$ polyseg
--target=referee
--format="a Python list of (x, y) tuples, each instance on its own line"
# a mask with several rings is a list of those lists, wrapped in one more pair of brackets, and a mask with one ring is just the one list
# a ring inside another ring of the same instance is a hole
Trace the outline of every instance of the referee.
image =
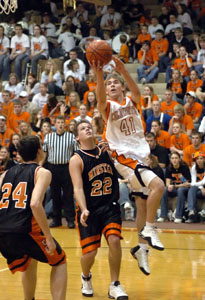
[(47, 156), (48, 168), (52, 174), (52, 180), (50, 185), (51, 191), (51, 197), (53, 201), (53, 220), (49, 227), (57, 227), (62, 225), (61, 219), (62, 217), (61, 213), (62, 205), (63, 204), (64, 211), (64, 215), (68, 223), (68, 228), (75, 228), (75, 222), (74, 224), (75, 214), (73, 192), (73, 188), (70, 176), (68, 167), (70, 159), (74, 152), (78, 147), (74, 135), (70, 133), (65, 131), (65, 120), (63, 116), (57, 116), (55, 120), (55, 124), (56, 132), (49, 133), (45, 137), (43, 145), (43, 149), (45, 153), (44, 158), (44, 162)]

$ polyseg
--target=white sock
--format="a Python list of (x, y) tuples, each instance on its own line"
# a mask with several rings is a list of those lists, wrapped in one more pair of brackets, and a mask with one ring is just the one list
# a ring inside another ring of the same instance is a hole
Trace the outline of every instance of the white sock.
[(140, 248), (144, 249), (145, 250), (149, 249), (148, 248), (147, 244), (143, 243), (139, 243)]
[(146, 227), (151, 228), (153, 228), (155, 225), (155, 223), (152, 223), (146, 222)]

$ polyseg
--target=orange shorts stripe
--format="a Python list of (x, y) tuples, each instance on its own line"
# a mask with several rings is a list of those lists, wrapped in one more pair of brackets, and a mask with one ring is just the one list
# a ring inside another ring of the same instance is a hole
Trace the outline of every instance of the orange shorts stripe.
[(113, 229), (114, 231), (115, 227), (118, 231), (121, 231), (121, 225), (116, 223), (110, 223), (104, 227), (102, 232), (104, 235), (106, 231), (110, 229)]
[(107, 240), (110, 235), (114, 235), (119, 236), (120, 239), (123, 239), (123, 237), (122, 237), (120, 232), (114, 229), (110, 229), (112, 230), (109, 230), (105, 233), (105, 237)]
[(27, 257), (29, 256), (25, 255), (23, 255), (25, 256), (21, 259), (16, 260), (10, 264), (8, 266), (10, 270), (13, 274), (18, 271), (25, 272), (31, 260), (32, 259)]
[(95, 250), (100, 247), (101, 244), (99, 243), (95, 243), (97, 244), (94, 244), (82, 249), (82, 253), (85, 254), (94, 250)]
[(125, 158), (124, 155), (120, 155), (118, 156), (116, 152), (113, 152), (112, 156), (121, 164), (125, 165), (129, 167), (134, 170), (135, 170), (136, 167), (138, 162), (137, 160), (134, 160), (130, 158)]
[(80, 241), (81, 245), (81, 247), (86, 246), (86, 245), (94, 242), (100, 240), (101, 236), (99, 235), (94, 235), (96, 236), (92, 236), (84, 239)]
[(51, 255), (47, 252), (46, 237), (40, 233), (38, 232), (32, 232), (29, 234), (32, 238), (38, 245), (44, 253), (48, 261), (48, 265), (49, 264), (54, 266), (60, 264), (64, 264), (66, 261), (66, 255), (64, 251), (62, 250), (63, 251), (59, 254), (56, 249), (53, 255)]

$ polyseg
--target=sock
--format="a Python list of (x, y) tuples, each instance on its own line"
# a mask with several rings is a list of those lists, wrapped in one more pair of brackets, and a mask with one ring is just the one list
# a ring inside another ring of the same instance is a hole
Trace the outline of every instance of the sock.
[(139, 243), (139, 245), (142, 249), (147, 250), (148, 250), (148, 247), (146, 243)]
[(155, 225), (155, 223), (152, 223), (146, 222), (146, 227), (151, 228), (153, 228)]
[(85, 276), (82, 272), (82, 275), (85, 280), (88, 279), (88, 281), (91, 277), (91, 273), (89, 273), (89, 276)]

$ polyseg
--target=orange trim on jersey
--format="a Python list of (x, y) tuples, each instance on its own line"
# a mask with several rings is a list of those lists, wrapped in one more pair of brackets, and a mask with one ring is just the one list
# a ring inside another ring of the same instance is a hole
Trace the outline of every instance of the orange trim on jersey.
[(82, 248), (82, 253), (85, 254), (94, 250), (95, 250), (100, 247), (101, 244), (100, 243), (96, 243), (96, 244), (91, 245), (83, 249)]
[[(20, 259), (15, 260), (15, 261), (10, 264), (8, 264), (8, 266), (10, 270), (13, 274), (18, 271), (22, 272), (26, 271), (26, 270), (28, 267), (31, 260), (32, 259), (27, 257), (29, 256), (25, 255), (24, 256), (24, 257)], [(18, 266), (19, 264), (19, 268)]]
[(80, 160), (81, 162), (82, 172), (84, 168), (84, 163), (82, 159), (79, 154), (75, 153), (73, 154), (78, 157)]
[(100, 234), (94, 236), (88, 237), (80, 241), (81, 247), (86, 246), (88, 244), (92, 243), (101, 239), (101, 238)]
[(125, 156), (123, 155), (119, 155), (119, 157), (115, 151), (112, 152), (112, 157), (116, 158), (119, 163), (127, 166), (134, 170), (135, 169), (138, 162), (137, 160), (134, 160), (130, 158), (125, 158)]

